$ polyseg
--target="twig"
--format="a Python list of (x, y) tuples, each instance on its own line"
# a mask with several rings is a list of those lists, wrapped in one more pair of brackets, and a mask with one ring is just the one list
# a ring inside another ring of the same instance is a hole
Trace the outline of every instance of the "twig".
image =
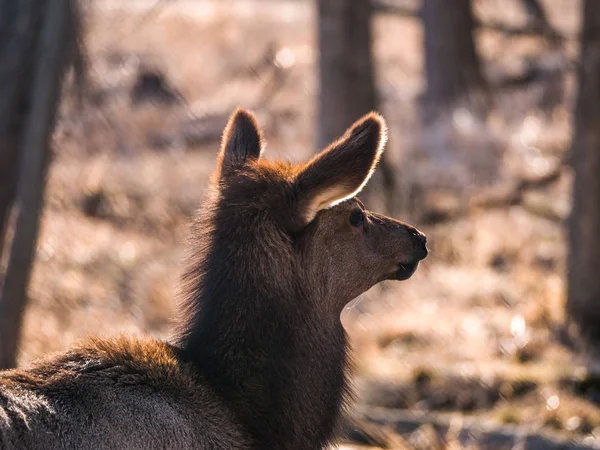
[(559, 180), (564, 169), (564, 163), (560, 162), (557, 166), (545, 174), (538, 177), (519, 180), (514, 189), (507, 195), (497, 198), (487, 197), (476, 198), (470, 207), (481, 207), (490, 208), (516, 205), (522, 203), (526, 192), (531, 190), (544, 188)]
[[(567, 41), (567, 38), (556, 31), (552, 29), (551, 35), (548, 34), (548, 28), (537, 25), (533, 23), (518, 27), (501, 22), (485, 22), (475, 19), (475, 27), (489, 30), (501, 33), (505, 35), (514, 37), (519, 36), (541, 36), (559, 42)], [(417, 8), (413, 8), (385, 0), (372, 0), (375, 12), (385, 14), (391, 14), (406, 17), (420, 18), (422, 12)]]
[(487, 210), (505, 208), (517, 205), (522, 205), (529, 210), (532, 214), (541, 215), (547, 219), (557, 222), (562, 222), (563, 218), (556, 214), (543, 214), (528, 207), (525, 202), (525, 195), (532, 190), (545, 188), (559, 180), (565, 168), (566, 164), (566, 160), (561, 160), (554, 168), (543, 175), (536, 177), (519, 180), (516, 184), (509, 192), (500, 195), (484, 194), (477, 196), (465, 205), (454, 210), (450, 211), (441, 211), (435, 210), (427, 211), (420, 220), (421, 224), (431, 225), (435, 225), (454, 221), (467, 215), (478, 209), (482, 209)]

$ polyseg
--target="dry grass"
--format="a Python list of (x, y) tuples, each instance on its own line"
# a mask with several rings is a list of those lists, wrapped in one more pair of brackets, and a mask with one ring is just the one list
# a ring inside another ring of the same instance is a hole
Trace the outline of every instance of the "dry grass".
[[(148, 2), (121, 3), (97, 0), (89, 9), (87, 42), (92, 62), (92, 104), (80, 110), (66, 101), (56, 137), (56, 158), (50, 174), (46, 207), (26, 319), (20, 363), (66, 347), (85, 334), (149, 333), (160, 338), (167, 335), (175, 306), (173, 301), (187, 223), (201, 198), (214, 162), (218, 141), (189, 145), (184, 132), (196, 118), (226, 114), (237, 104), (255, 109), (268, 130), (269, 158), (303, 159), (312, 152), (316, 101), (314, 13), (305, 2), (282, 1), (263, 9), (258, 2), (168, 2), (148, 18)], [(560, 344), (556, 333), (563, 321), (565, 243), (561, 220), (569, 211), (570, 174), (566, 170), (557, 183), (526, 195), (522, 205), (468, 209), (475, 195), (510, 189), (517, 178), (541, 175), (567, 151), (571, 134), (567, 111), (573, 95), (573, 75), (566, 75), (566, 100), (548, 116), (537, 110), (541, 87), (500, 94), (488, 128), (483, 128), (462, 111), (451, 125), (421, 131), (415, 102), (423, 87), (420, 25), (413, 18), (379, 17), (376, 21), (376, 51), (383, 112), (390, 124), (391, 140), (387, 150), (403, 184), (396, 199), (399, 215), (418, 224), (432, 211), (463, 212), (451, 220), (423, 227), (430, 237), (432, 252), (412, 280), (376, 287), (346, 309), (343, 319), (356, 351), (359, 403), (405, 408), (416, 411), (450, 412), (582, 437), (596, 435), (600, 420), (594, 388), (580, 389), (585, 364)], [(526, 59), (537, 57), (547, 50), (535, 39), (510, 40), (484, 30), (478, 41), (489, 75), (518, 71)], [(185, 99), (184, 105), (133, 107), (128, 96), (140, 66), (158, 67)], [(388, 433), (386, 448), (460, 448), (451, 435), (443, 445), (428, 427), (409, 437)], [(515, 1), (478, 1), (479, 15), (517, 24), (525, 19)], [(558, 0), (549, 3), (551, 19), (568, 35), (576, 31), (578, 2)], [(460, 151), (439, 163), (437, 155), (422, 152), (424, 142), (436, 144), (454, 142)], [(417, 203), (408, 201), (412, 191), (422, 192)], [(260, 64), (272, 53), (276, 67)], [(564, 54), (576, 55), (576, 46), (571, 41)]]

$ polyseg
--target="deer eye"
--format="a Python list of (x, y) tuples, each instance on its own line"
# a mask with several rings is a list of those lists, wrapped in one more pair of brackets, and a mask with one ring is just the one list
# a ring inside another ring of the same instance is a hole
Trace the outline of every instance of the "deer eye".
[(351, 213), (350, 218), (350, 222), (352, 226), (356, 227), (360, 227), (363, 225), (365, 217), (363, 212), (360, 210), (356, 210)]

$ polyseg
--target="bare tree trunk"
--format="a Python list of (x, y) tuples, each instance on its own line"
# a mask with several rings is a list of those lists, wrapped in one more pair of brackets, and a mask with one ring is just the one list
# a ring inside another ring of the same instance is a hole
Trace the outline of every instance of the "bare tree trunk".
[(573, 193), (573, 206), (569, 223), (569, 237), (570, 251), (568, 261), (568, 288), (567, 311), (570, 320), (577, 325), (582, 335), (596, 341), (600, 340), (600, 277), (598, 271), (600, 267), (600, 129), (598, 125), (600, 121), (600, 3), (596, 0), (585, 0), (584, 7), (579, 79), (579, 90), (574, 119), (575, 134), (572, 149), (572, 163), (575, 174)]
[(424, 27), (425, 53), (425, 68), (427, 83), (427, 89), (425, 95), (425, 114), (427, 119), (433, 119), (458, 107), (465, 107), (478, 117), (485, 117), (489, 109), (490, 98), (488, 85), (482, 74), (480, 64), (473, 37), (474, 21), (470, 0), (455, 0), (451, 2), (444, 0), (424, 0), (422, 11)]
[(4, 240), (7, 222), (14, 199), (16, 191), (18, 163), (18, 151), (21, 127), (27, 107), (27, 89), (31, 81), (33, 58), (23, 58), (34, 50), (36, 33), (30, 30), (39, 29), (40, 19), (40, 8), (34, 8), (34, 1), (5, 0), (0, 3), (0, 71), (0, 253), (4, 247)]
[(337, 138), (355, 121), (362, 115), (376, 109), (377, 105), (373, 61), (371, 49), (371, 3), (365, 0), (318, 0), (320, 62), (320, 81), (318, 147), (322, 148)]
[[(321, 149), (342, 135), (351, 124), (363, 115), (378, 108), (378, 104), (372, 50), (372, 37), (371, 26), (372, 6), (370, 0), (318, 0), (318, 31), (320, 55), (319, 61), (320, 89), (319, 99), (317, 148)], [(364, 195), (371, 196), (374, 190), (394, 191), (394, 181), (393, 174), (384, 158)]]
[[(5, 239), (7, 232), (8, 221), (13, 203), (16, 189), (16, 171), (18, 167), (18, 161), (16, 153), (13, 149), (14, 145), (5, 142), (0, 144), (0, 178), (0, 256), (3, 254)], [(2, 261), (0, 258), (0, 265)]]
[[(0, 369), (15, 367), (21, 325), (27, 298), (26, 292), (34, 258), (46, 176), (49, 159), (49, 145), (67, 56), (72, 49), (72, 40), (75, 21), (70, 0), (4, 0), (0, 5), (2, 13), (11, 12), (14, 26), (9, 32), (3, 28), (4, 38), (9, 40), (3, 50), (13, 55), (7, 64), (12, 63), (12, 69), (2, 73), (16, 90), (10, 104), (5, 99), (0, 110), (7, 115), (0, 115), (0, 140), (3, 152), (11, 155), (13, 178), (18, 173), (15, 202), (18, 213), (5, 276), (0, 298)], [(9, 47), (12, 39), (23, 44), (17, 48)], [(19, 164), (15, 164), (14, 152), (18, 153)], [(0, 66), (6, 64), (3, 58)]]

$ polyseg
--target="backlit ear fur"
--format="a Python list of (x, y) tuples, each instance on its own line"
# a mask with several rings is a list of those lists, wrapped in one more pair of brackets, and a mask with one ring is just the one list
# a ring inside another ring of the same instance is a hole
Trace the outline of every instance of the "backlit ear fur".
[(227, 125), (223, 133), (222, 143), (218, 161), (218, 166), (221, 176), (230, 174), (233, 171), (240, 168), (250, 161), (259, 159), (261, 154), (264, 143), (262, 133), (256, 119), (253, 114), (243, 108), (238, 108), (231, 116)]
[(305, 225), (311, 222), (320, 210), (353, 197), (361, 191), (372, 175), (380, 158), (387, 140), (387, 127), (384, 119), (378, 114), (373, 112), (365, 116), (350, 127), (342, 137), (313, 158), (300, 173), (297, 178), (300, 194), (300, 207), (299, 214)]

